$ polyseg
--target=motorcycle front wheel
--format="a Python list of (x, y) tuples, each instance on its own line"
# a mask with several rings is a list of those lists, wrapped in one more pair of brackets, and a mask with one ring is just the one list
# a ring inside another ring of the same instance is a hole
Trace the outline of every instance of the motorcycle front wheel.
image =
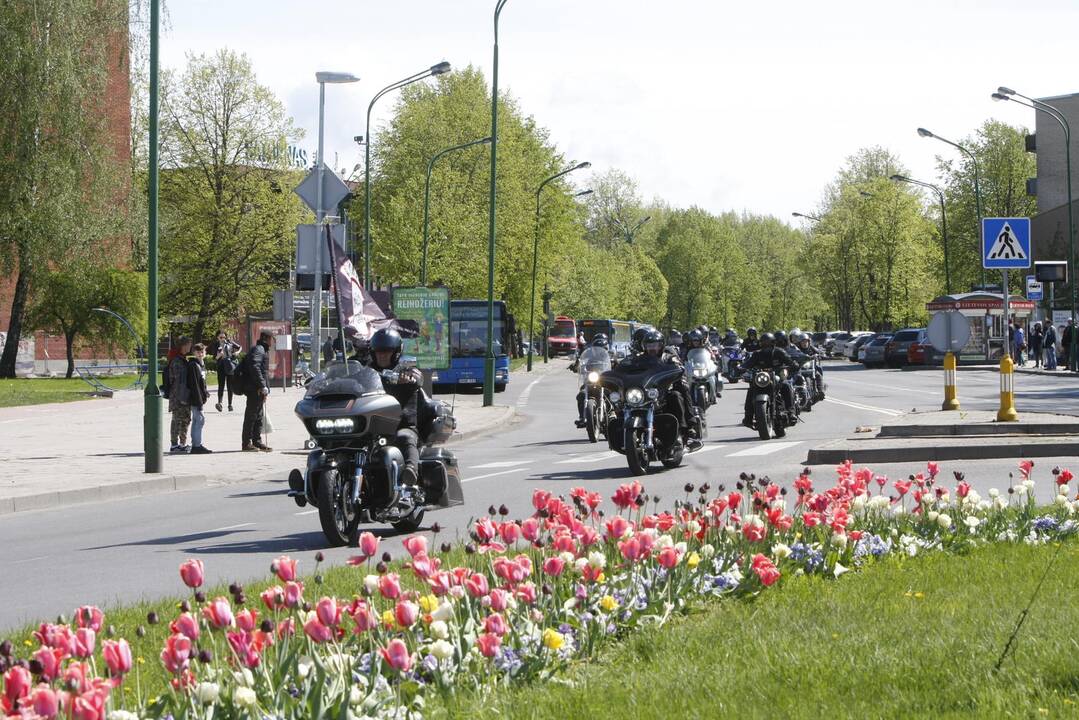
[(673, 469), (678, 467), (682, 464), (684, 456), (684, 449), (680, 447), (673, 453), (672, 453), (670, 457), (666, 458), (661, 461), (664, 467), (669, 469)]
[(592, 444), (597, 442), (597, 422), (595, 404), (593, 400), (587, 400), (584, 408), (585, 420), (585, 424), (589, 440)]
[(627, 444), (625, 449), (628, 465), (632, 474), (636, 476), (641, 476), (647, 474), (650, 462), (644, 449), (642, 435), (640, 431), (634, 431), (632, 438), (632, 442)]
[(359, 524), (359, 514), (347, 508), (343, 496), (346, 489), (343, 485), (340, 474), (335, 468), (321, 473), (317, 483), (318, 514), (325, 537), (332, 547), (345, 546)]
[(702, 385), (698, 385), (696, 389), (696, 395), (694, 399), (695, 404), (703, 411), (709, 406), (708, 398), (708, 391), (706, 387)]
[(408, 533), (413, 532), (420, 528), (424, 515), (424, 509), (418, 509), (406, 518), (391, 524), (396, 531), (403, 533)]
[(765, 440), (771, 439), (772, 435), (772, 417), (768, 410), (768, 403), (758, 403), (755, 403), (755, 424), (759, 434), (760, 439)]

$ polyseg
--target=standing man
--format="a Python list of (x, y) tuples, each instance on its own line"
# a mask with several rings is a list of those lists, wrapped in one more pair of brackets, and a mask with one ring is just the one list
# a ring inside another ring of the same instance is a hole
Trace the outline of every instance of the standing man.
[(186, 453), (191, 447), (187, 445), (188, 429), (192, 419), (187, 378), (188, 378), (188, 354), (191, 350), (192, 340), (185, 336), (178, 339), (178, 352), (168, 364), (169, 388), (169, 410), (172, 415), (170, 427), (170, 436), (171, 442), (170, 453)]
[(1042, 352), (1043, 332), (1042, 327), (1040, 322), (1036, 322), (1031, 330), (1029, 339), (1030, 355), (1034, 362), (1036, 368), (1042, 367)]
[(1021, 367), (1025, 364), (1023, 354), (1026, 347), (1025, 342), (1025, 336), (1022, 326), (1018, 322), (1015, 324), (1014, 339), (1014, 359), (1017, 365)]
[(273, 334), (268, 330), (261, 330), (257, 344), (253, 346), (244, 360), (246, 367), (246, 403), (242, 434), (242, 450), (250, 452), (260, 451), (269, 452), (273, 449), (262, 443), (263, 410), (269, 391), (269, 354), (273, 341)]
[(1047, 370), (1057, 370), (1057, 353), (1056, 355), (1057, 333), (1051, 318), (1046, 324), (1045, 330), (1042, 340), (1042, 345), (1045, 355), (1044, 368)]
[(201, 343), (193, 345), (193, 358), (188, 361), (188, 368), (187, 379), (190, 410), (192, 418), (191, 433), (191, 447), (190, 454), (208, 454), (212, 452), (203, 445), (203, 430), (205, 422), (204, 407), (210, 398), (206, 383), (206, 371), (204, 365), (204, 359), (206, 355), (206, 346)]
[(1063, 331), (1061, 338), (1062, 349), (1065, 360), (1065, 368), (1069, 370), (1075, 369), (1075, 364), (1076, 358), (1072, 357), (1071, 349), (1073, 336), (1076, 331), (1075, 325), (1073, 320), (1069, 319), (1066, 326)]

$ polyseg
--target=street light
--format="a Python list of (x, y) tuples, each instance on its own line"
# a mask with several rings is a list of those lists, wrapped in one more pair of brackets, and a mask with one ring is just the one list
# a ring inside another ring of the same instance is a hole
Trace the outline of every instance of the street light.
[[(324, 159), (324, 124), (325, 84), (343, 84), (359, 82), (359, 78), (349, 73), (328, 71), (317, 71), (316, 80), (319, 84), (319, 110), (316, 201), (316, 224), (321, 225), (326, 217), (323, 208), (323, 179), (325, 166)], [(322, 228), (319, 228), (319, 242), (316, 246), (314, 262), (314, 287), (310, 305), (310, 315), (312, 335), (312, 349), (319, 347), (321, 331), (322, 259), (321, 248)], [(320, 353), (312, 351), (311, 368), (314, 373), (319, 372), (321, 359)]]
[(792, 212), (792, 216), (795, 217), (803, 218), (819, 222), (822, 219), (819, 217), (814, 215), (797, 212)]
[[(1069, 231), (1068, 253), (1069, 251), (1068, 267), (1070, 291), (1070, 313), (1073, 327), (1076, 321), (1075, 254), (1075, 227), (1073, 223), (1072, 210), (1073, 201), (1071, 175), (1070, 148), (1070, 125), (1061, 111), (1048, 103), (1025, 96), (1012, 89), (1001, 86), (996, 93), (991, 94), (995, 101), (1011, 101), (1044, 113), (1054, 118), (1063, 129), (1065, 138), (1067, 198)], [(1079, 360), (1076, 353), (1079, 333), (1072, 331), (1069, 351), (1069, 370), (1079, 370)], [(1026, 99), (1028, 103), (1020, 102), (1016, 97)], [(1050, 308), (1050, 322), (1052, 314), (1052, 308)]]
[[(933, 133), (925, 128), (918, 128), (917, 132), (920, 137), (935, 139), (958, 149), (970, 159), (974, 168), (974, 186), (976, 207), (977, 225), (975, 236), (979, 239), (980, 245), (981, 231), (982, 209), (980, 191), (980, 170), (977, 158), (970, 149)], [(986, 288), (986, 273), (983, 266), (982, 273), (982, 286)], [(988, 360), (988, 343), (986, 348)]]
[(487, 343), (484, 370), (483, 406), (492, 406), (494, 401), (494, 383), (495, 361), (493, 352), (494, 312), (494, 285), (496, 238), (497, 161), (498, 79), (498, 27), (500, 14), (507, 0), (497, 0), (493, 16), (494, 37), (493, 50), (491, 121), (491, 132), (489, 212), (488, 261)]
[(582, 191), (581, 191), (574, 194), (574, 197), (581, 197), (589, 195), (595, 192), (591, 189), (587, 189)]
[[(538, 255), (539, 224), (540, 214), (540, 200), (542, 191), (547, 184), (574, 171), (591, 167), (591, 162), (585, 161), (548, 177), (542, 181), (535, 193), (536, 197), (536, 205), (532, 272), (531, 303), (529, 327), (529, 349), (527, 357), (527, 371), (532, 371), (532, 363), (534, 339), (534, 323), (535, 295)], [(593, 191), (589, 190), (579, 194), (583, 195)]]
[(370, 234), (371, 194), (370, 184), (371, 160), (370, 162), (371, 133), (370, 129), (373, 106), (378, 99), (390, 92), (431, 76), (440, 75), (450, 71), (451, 67), (449, 62), (443, 61), (420, 72), (384, 87), (374, 95), (369, 104), (366, 117), (365, 147), (364, 214), (364, 269), (363, 282), (365, 289), (371, 290), (371, 261), (372, 247)]
[(900, 174), (893, 174), (890, 178), (892, 181), (909, 183), (933, 190), (937, 195), (939, 199), (942, 216), (942, 232), (944, 256), (945, 282), (946, 295), (951, 295), (949, 262), (948, 255), (948, 244), (946, 220), (945, 198), (943, 193), (939, 187), (930, 183), (913, 179)]
[(620, 219), (616, 218), (613, 219), (614, 223), (622, 230), (625, 236), (627, 244), (632, 244), (636, 234), (642, 226), (651, 220), (651, 216), (646, 216), (639, 221), (630, 229)]
[(144, 472), (149, 473), (161, 473), (163, 468), (162, 437), (162, 406), (158, 380), (158, 193), (159, 168), (158, 147), (158, 115), (159, 4), (159, 0), (150, 0), (149, 56), (148, 191), (148, 236), (147, 250), (148, 314), (147, 363), (148, 377), (144, 392)]
[(445, 149), (435, 154), (428, 162), (426, 173), (424, 204), (422, 252), (420, 279), (420, 286), (426, 286), (429, 227), (429, 205), (431, 176), (434, 164), (439, 158), (448, 153), (480, 144), (485, 144), (491, 141), (490, 136), (462, 144)]

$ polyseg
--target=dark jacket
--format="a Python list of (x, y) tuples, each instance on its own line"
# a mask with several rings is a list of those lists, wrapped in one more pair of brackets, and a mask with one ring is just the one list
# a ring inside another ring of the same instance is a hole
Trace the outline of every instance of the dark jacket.
[(187, 364), (187, 384), (189, 403), (191, 407), (201, 409), (209, 398), (210, 394), (207, 389), (205, 378), (205, 368), (201, 361), (194, 359), (190, 359)]
[(189, 405), (188, 390), (188, 360), (183, 354), (176, 354), (169, 363), (168, 369), (169, 377), (169, 397), (168, 408), (170, 412), (174, 412), (178, 407)]
[(261, 390), (269, 391), (268, 383), (269, 379), (269, 363), (268, 346), (259, 341), (251, 349), (245, 359), (248, 372), (246, 389), (248, 394), (258, 394)]
[(764, 369), (778, 369), (784, 367), (796, 369), (799, 367), (793, 361), (788, 353), (781, 348), (774, 347), (769, 349), (761, 349), (755, 352), (751, 357), (745, 368), (747, 370), (759, 368)]
[[(402, 408), (402, 415), (399, 428), (406, 428), (417, 429), (418, 421), (418, 397), (422, 382), (422, 376), (418, 370), (414, 369), (400, 370), (401, 382), (395, 383), (383, 378), (383, 386), (385, 391), (399, 402)], [(371, 354), (370, 367), (377, 372), (391, 368), (382, 368), (378, 366), (374, 354)]]
[(759, 339), (755, 338), (747, 338), (741, 342), (741, 348), (747, 353), (755, 353), (760, 347)]
[(208, 350), (208, 354), (215, 358), (218, 375), (230, 375), (235, 368), (236, 362), (236, 353), (241, 349), (240, 345), (231, 340), (226, 339), (224, 342), (215, 341)]

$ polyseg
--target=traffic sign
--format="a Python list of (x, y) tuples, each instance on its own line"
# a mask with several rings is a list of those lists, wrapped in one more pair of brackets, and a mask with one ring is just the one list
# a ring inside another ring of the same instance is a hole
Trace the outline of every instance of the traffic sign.
[(1030, 218), (982, 218), (983, 267), (987, 269), (998, 269), (1005, 270), (1031, 267), (1032, 259)]
[(927, 334), (931, 345), (940, 352), (958, 352), (969, 343), (971, 335), (970, 321), (966, 316), (957, 311), (947, 311), (935, 313), (927, 329)]
[[(331, 169), (322, 165), (322, 215), (335, 215), (338, 205), (350, 194), (350, 190), (346, 183)], [(293, 190), (311, 210), (318, 214), (317, 199), (319, 168), (317, 166), (310, 170), (302, 182)]]
[(1032, 275), (1028, 275), (1026, 278), (1026, 296), (1028, 300), (1035, 301), (1040, 301), (1044, 298), (1043, 291), (1043, 284), (1036, 279), (1036, 276)]
[[(325, 240), (325, 232), (320, 225), (312, 224), (300, 224), (296, 226), (297, 235), (296, 258), (296, 273), (301, 274), (310, 274), (314, 272), (316, 247), (321, 251), (321, 269), (323, 273), (332, 273), (333, 269), (330, 257), (329, 247)], [(345, 242), (344, 225), (340, 224), (330, 225), (332, 236), (338, 247), (338, 252), (344, 252)]]

